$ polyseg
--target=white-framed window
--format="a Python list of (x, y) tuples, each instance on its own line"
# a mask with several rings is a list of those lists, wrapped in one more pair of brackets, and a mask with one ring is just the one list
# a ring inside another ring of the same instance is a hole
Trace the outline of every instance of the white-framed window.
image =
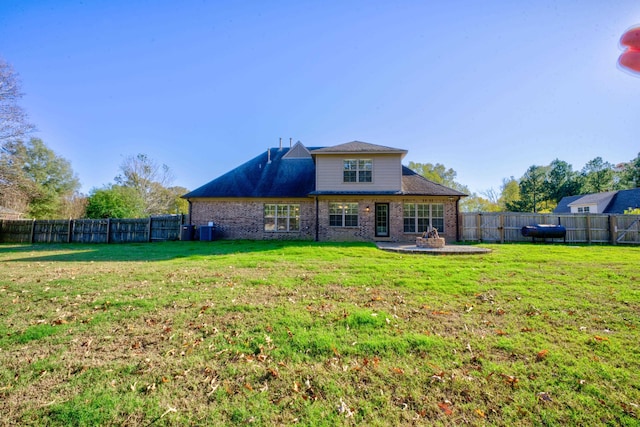
[(404, 203), (403, 208), (404, 233), (421, 233), (428, 230), (431, 227), (437, 229), (439, 233), (444, 233), (444, 204)]
[(589, 213), (590, 211), (590, 207), (588, 206), (584, 206), (586, 207), (578, 207), (578, 213)]
[(372, 183), (372, 177), (373, 163), (372, 159), (345, 159), (343, 162), (343, 182), (348, 183), (354, 183), (358, 182), (363, 183)]
[(354, 227), (358, 226), (358, 203), (331, 202), (333, 203), (329, 203), (329, 225), (333, 227)]
[(284, 232), (299, 231), (300, 227), (300, 204), (264, 204), (264, 231), (269, 232)]

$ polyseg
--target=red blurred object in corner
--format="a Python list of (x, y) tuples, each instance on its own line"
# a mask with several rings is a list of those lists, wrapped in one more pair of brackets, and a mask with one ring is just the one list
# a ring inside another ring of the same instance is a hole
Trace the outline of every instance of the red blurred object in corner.
[(635, 27), (624, 33), (620, 40), (620, 44), (627, 49), (621, 54), (618, 61), (621, 66), (636, 73), (640, 73), (640, 27)]
[(640, 27), (636, 27), (629, 30), (622, 36), (620, 40), (620, 44), (629, 48), (637, 50), (640, 50)]

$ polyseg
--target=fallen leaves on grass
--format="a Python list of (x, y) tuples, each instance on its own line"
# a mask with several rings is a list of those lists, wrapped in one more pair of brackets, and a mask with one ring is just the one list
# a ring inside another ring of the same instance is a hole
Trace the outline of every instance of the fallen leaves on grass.
[(453, 412), (451, 408), (451, 402), (447, 400), (438, 403), (438, 406), (440, 409), (444, 414), (449, 416), (453, 414)]
[(519, 381), (519, 380), (517, 377), (509, 375), (503, 374), (502, 375), (502, 376), (506, 383), (512, 387), (512, 388), (516, 387), (516, 386)]
[(548, 355), (548, 350), (544, 349), (540, 351), (539, 351), (536, 356), (536, 361), (540, 362), (541, 361), (545, 359)]

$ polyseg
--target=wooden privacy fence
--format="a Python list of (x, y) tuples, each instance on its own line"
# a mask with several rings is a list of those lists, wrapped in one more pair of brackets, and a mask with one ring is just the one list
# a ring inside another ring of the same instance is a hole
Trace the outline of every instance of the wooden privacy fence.
[(521, 233), (522, 227), (539, 224), (563, 225), (566, 229), (566, 239), (546, 239), (550, 241), (564, 241), (571, 243), (640, 244), (640, 216), (636, 215), (580, 214), (543, 214), (501, 212), (497, 213), (461, 213), (459, 219), (461, 230), (461, 241), (496, 242), (502, 243), (509, 242), (532, 241), (532, 237), (524, 237)]
[(5, 243), (121, 243), (172, 240), (179, 240), (181, 233), (181, 227), (184, 222), (184, 215), (169, 215), (135, 219), (87, 219), (65, 220), (1, 220), (0, 225), (0, 242)]

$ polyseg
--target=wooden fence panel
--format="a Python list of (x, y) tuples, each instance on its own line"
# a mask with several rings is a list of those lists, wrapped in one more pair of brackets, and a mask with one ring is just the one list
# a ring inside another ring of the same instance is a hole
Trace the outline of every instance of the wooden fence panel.
[[(552, 214), (510, 213), (504, 212), (502, 213), (462, 213), (460, 222), (462, 227), (461, 240), (466, 241), (497, 242), (513, 242), (532, 241), (532, 238), (522, 236), (521, 231), (522, 227), (539, 224), (546, 224), (563, 225), (566, 229), (566, 239), (545, 239), (549, 241), (565, 241), (569, 243), (617, 243), (640, 244), (640, 217), (631, 215), (583, 214)], [(611, 229), (611, 224), (615, 224), (615, 230)]]
[(108, 243), (108, 236), (109, 220), (107, 219), (101, 220), (81, 219), (79, 220), (74, 220), (74, 223), (72, 235), (72, 242), (79, 243)]
[(614, 243), (636, 244), (640, 244), (640, 216), (629, 215), (616, 216), (616, 223), (614, 239)]
[(476, 226), (476, 220), (477, 216), (470, 214), (463, 213), (459, 215), (461, 219), (460, 221), (462, 229), (461, 236), (461, 241), (480, 241), (479, 227)]
[(181, 225), (180, 217), (172, 216), (160, 216), (158, 217), (151, 217), (151, 234), (150, 241), (179, 240), (181, 232)]
[(34, 224), (34, 220), (2, 220), (2, 225), (0, 229), (0, 242), (5, 243), (31, 243), (32, 235), (32, 231)]
[(70, 220), (38, 220), (40, 221), (35, 221), (32, 239), (32, 243), (65, 243), (69, 242), (69, 232)]
[(169, 240), (178, 240), (181, 232), (181, 226), (185, 217), (181, 215), (170, 215), (157, 217), (134, 219), (89, 219), (67, 220), (0, 220), (0, 242), (5, 243), (112, 243), (143, 242)]
[(143, 219), (111, 219), (111, 226), (109, 238), (110, 242), (117, 243), (133, 243), (149, 242), (149, 234), (148, 229), (149, 219)]

